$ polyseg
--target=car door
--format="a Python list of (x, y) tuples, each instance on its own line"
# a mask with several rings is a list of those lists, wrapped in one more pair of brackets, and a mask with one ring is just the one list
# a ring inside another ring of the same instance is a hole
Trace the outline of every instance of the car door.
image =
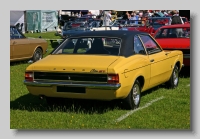
[(164, 83), (169, 77), (171, 73), (172, 67), (173, 67), (169, 52), (164, 52), (156, 42), (148, 35), (140, 35), (141, 41), (142, 41), (148, 55), (151, 66), (150, 77), (150, 87), (153, 87), (161, 83)]
[(30, 51), (29, 46), (30, 48), (30, 43), (28, 39), (26, 39), (26, 37), (14, 27), (12, 28), (11, 26), (11, 36), (12, 34), (11, 38), (10, 45), (11, 48), (10, 48), (12, 59), (22, 59), (28, 57), (30, 55)]

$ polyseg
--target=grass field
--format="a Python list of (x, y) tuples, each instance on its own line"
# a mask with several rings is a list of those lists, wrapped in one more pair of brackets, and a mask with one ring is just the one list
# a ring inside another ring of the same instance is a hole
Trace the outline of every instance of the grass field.
[[(24, 71), (29, 64), (25, 60), (25, 62), (10, 63), (10, 128), (13, 129), (104, 129), (102, 130), (111, 129), (127, 129), (132, 130), (139, 129), (143, 130), (150, 129), (170, 129), (189, 130), (191, 129), (190, 92), (190, 73), (189, 69), (185, 69), (181, 74), (179, 85), (176, 89), (166, 89), (165, 86), (161, 85), (143, 93), (141, 100), (140, 108), (138, 110), (130, 111), (121, 109), (118, 101), (105, 101), (63, 99), (63, 104), (52, 106), (48, 106), (45, 100), (41, 100), (37, 97), (29, 94), (28, 91), (23, 83), (24, 77)], [(53, 32), (51, 33), (46, 33), (24, 34), (29, 37), (35, 37), (42, 36), (42, 38), (50, 39), (59, 39), (59, 36), (55, 36)], [(55, 41), (52, 45), (49, 41), (48, 53), (57, 45)]]

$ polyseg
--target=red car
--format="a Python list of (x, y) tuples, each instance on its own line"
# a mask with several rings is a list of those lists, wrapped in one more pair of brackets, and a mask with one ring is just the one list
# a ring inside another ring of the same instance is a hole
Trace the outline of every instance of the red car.
[(183, 54), (184, 54), (184, 58), (183, 63), (185, 66), (190, 66), (190, 24), (179, 24), (175, 25), (171, 25), (163, 26), (157, 30), (153, 36), (156, 40), (161, 46), (164, 50), (182, 50)]
[(188, 21), (187, 17), (181, 17), (185, 25), (186, 24), (190, 24), (189, 19)]
[(156, 30), (162, 26), (169, 25), (170, 23), (170, 17), (153, 17), (143, 20), (131, 20), (127, 21), (130, 22), (126, 27), (125, 25), (122, 29), (121, 27), (121, 30), (139, 31), (144, 32), (151, 34), (153, 37), (153, 35), (156, 31)]

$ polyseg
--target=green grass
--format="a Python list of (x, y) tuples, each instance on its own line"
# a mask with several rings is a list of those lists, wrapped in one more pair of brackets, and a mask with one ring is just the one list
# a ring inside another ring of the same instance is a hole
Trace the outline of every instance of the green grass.
[[(147, 107), (139, 110), (130, 115), (126, 118), (119, 122), (115, 122), (118, 118), (130, 111), (121, 109), (120, 105), (122, 105), (117, 101), (107, 101), (81, 100), (63, 99), (63, 103), (59, 105), (49, 106), (45, 100), (40, 100), (39, 98), (28, 93), (28, 91), (23, 83), (24, 77), (24, 72), (26, 68), (29, 64), (25, 61), (26, 62), (22, 62), (12, 63), (10, 67), (10, 128), (13, 129), (105, 129), (122, 129), (120, 130), (128, 129), (132, 130), (139, 129), (143, 130), (150, 129), (180, 129), (189, 130), (191, 129), (190, 118), (190, 86), (188, 86), (190, 83), (190, 78), (188, 74), (189, 71), (186, 71), (180, 79), (179, 86), (175, 89), (166, 89), (163, 84), (143, 93), (141, 100), (140, 108), (144, 107), (148, 103), (157, 98), (162, 97), (164, 98), (153, 103)], [(53, 38), (59, 37), (54, 35), (54, 33), (44, 33), (46, 38)], [(39, 33), (34, 34), (24, 34), (27, 36), (32, 37), (36, 37)], [(53, 47), (49, 41), (49, 50), (53, 50), (54, 46)]]

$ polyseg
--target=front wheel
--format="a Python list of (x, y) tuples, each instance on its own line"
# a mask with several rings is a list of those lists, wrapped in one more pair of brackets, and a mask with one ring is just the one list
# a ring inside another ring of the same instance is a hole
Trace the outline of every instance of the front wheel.
[(33, 58), (33, 62), (35, 62), (43, 58), (43, 54), (41, 49), (39, 48), (37, 48), (34, 53)]
[(167, 87), (172, 89), (177, 87), (179, 82), (179, 70), (177, 65), (176, 64), (173, 70), (172, 74), (170, 78), (166, 83), (166, 85)]
[(124, 105), (125, 109), (130, 109), (128, 110), (132, 109), (135, 109), (139, 107), (141, 96), (141, 88), (140, 84), (138, 80), (136, 80), (129, 94), (123, 101), (124, 101)]

